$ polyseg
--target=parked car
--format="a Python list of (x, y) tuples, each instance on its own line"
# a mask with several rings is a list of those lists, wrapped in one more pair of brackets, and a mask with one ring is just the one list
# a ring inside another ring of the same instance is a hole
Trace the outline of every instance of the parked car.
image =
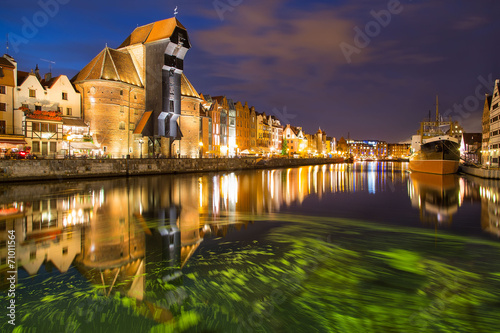
[(23, 150), (20, 150), (16, 148), (10, 148), (12, 149), (8, 149), (4, 154), (4, 158), (9, 159), (26, 159), (28, 154), (29, 153)]

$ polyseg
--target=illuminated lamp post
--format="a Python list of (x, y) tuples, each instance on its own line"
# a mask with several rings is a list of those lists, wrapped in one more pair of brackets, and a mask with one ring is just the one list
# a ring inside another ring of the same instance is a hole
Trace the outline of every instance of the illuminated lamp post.
[(203, 143), (201, 140), (199, 143), (199, 158), (202, 158), (203, 156)]
[(66, 137), (68, 144), (68, 157), (71, 158), (71, 148), (70, 143), (72, 140), (72, 135), (71, 134), (67, 135), (67, 139)]
[(142, 146), (144, 142), (143, 139), (141, 139), (139, 140), (140, 150), (140, 158), (142, 159), (143, 157)]

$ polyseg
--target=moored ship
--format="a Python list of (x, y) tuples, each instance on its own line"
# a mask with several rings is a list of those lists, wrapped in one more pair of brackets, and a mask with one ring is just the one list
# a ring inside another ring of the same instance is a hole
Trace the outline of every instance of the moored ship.
[(452, 174), (458, 171), (460, 156), (459, 150), (460, 146), (459, 140), (451, 135), (453, 132), (453, 123), (451, 120), (447, 121), (443, 121), (440, 119), (436, 100), (436, 117), (435, 121), (429, 119), (422, 122), (418, 135), (413, 136), (412, 141), (412, 147), (414, 151), (410, 158), (409, 167), (411, 171), (435, 174)]

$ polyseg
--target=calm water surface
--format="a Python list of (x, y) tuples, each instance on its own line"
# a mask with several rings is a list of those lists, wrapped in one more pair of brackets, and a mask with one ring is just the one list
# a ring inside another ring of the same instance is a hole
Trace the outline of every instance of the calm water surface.
[[(284, 169), (198, 174), (0, 185), (0, 231), (2, 331), (31, 332), (496, 332), (500, 326), (500, 241), (499, 212), (500, 183), (457, 175), (441, 176), (408, 173), (406, 163), (367, 162)], [(7, 311), (10, 269), (7, 264), (7, 234), (15, 229), (17, 272), (15, 327), (8, 323)]]

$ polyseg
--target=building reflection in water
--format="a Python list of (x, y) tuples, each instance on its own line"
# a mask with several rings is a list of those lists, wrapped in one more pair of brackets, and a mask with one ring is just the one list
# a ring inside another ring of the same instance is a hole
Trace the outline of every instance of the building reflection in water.
[(172, 302), (181, 302), (183, 298), (174, 288), (166, 292), (161, 283), (175, 285), (182, 284), (182, 268), (206, 237), (223, 237), (233, 230), (245, 229), (252, 221), (252, 216), (277, 212), (292, 205), (301, 205), (309, 195), (322, 200), (326, 194), (364, 192), (374, 195), (381, 192), (394, 191), (395, 186), (408, 185), (408, 193), (414, 207), (419, 209), (421, 220), (427, 223), (448, 224), (464, 200), (481, 201), (483, 229), (499, 236), (498, 217), (499, 185), (486, 183), (481, 185), (457, 176), (407, 175), (407, 164), (374, 162), (312, 166), (283, 169), (191, 175), (159, 176), (35, 185), (13, 185), (4, 189), (0, 201), (0, 246), (1, 270), (5, 275), (7, 254), (7, 230), (15, 229), (17, 238), (16, 247), (18, 267), (23, 269), (30, 275), (35, 275), (43, 264), (48, 270), (54, 267), (64, 274), (72, 264), (93, 284), (101, 287), (106, 296), (117, 292), (135, 298), (153, 312), (162, 314), (156, 320), (164, 321), (172, 318), (167, 309)]
[(494, 180), (474, 178), (472, 182), (469, 178), (465, 178), (469, 188), (474, 188), (475, 195), (479, 197), (481, 204), (481, 226), (483, 230), (500, 238), (500, 202), (499, 204), (500, 196), (500, 180)]
[(6, 185), (0, 198), (0, 254), (2, 271), (5, 271), (7, 258), (7, 230), (16, 229), (16, 243), (17, 263), (30, 275), (35, 275), (43, 264), (49, 269), (54, 267), (64, 274), (73, 262), (83, 274), (94, 283), (104, 285), (108, 295), (119, 285), (123, 292), (140, 300), (144, 298), (146, 278), (150, 273), (147, 263), (156, 262), (167, 263), (171, 269), (167, 275), (161, 277), (164, 281), (175, 280), (180, 275), (180, 270), (205, 237), (223, 237), (231, 230), (238, 230), (253, 222), (248, 216), (277, 212), (285, 205), (301, 204), (306, 197), (313, 195), (321, 199), (325, 193), (367, 191), (371, 193), (388, 190), (397, 182), (404, 183), (406, 165), (393, 164), (387, 173), (385, 162), (312, 166), (295, 168), (221, 174), (141, 177), (136, 178), (60, 183), (49, 183), (42, 185)]

